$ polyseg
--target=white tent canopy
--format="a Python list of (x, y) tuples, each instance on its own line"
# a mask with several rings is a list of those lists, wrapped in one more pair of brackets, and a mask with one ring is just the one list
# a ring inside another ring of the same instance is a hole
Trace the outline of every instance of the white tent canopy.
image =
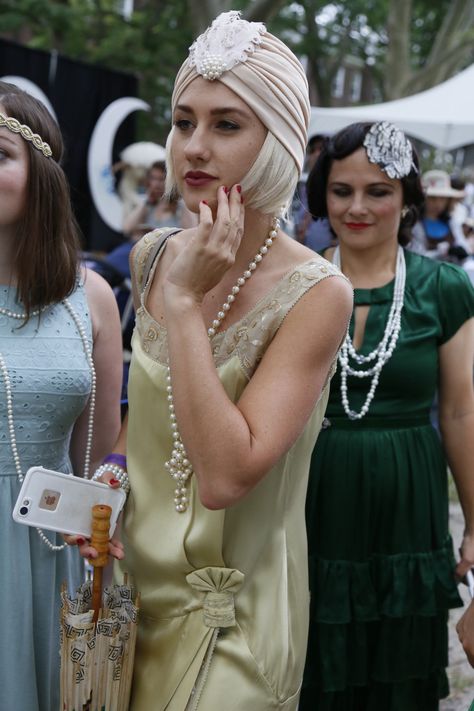
[(361, 121), (387, 120), (393, 122), (410, 135), (442, 149), (449, 150), (474, 143), (474, 63), (470, 67), (444, 82), (430, 89), (402, 99), (383, 103), (346, 108), (330, 108), (312, 107), (309, 135), (332, 133), (351, 123)]

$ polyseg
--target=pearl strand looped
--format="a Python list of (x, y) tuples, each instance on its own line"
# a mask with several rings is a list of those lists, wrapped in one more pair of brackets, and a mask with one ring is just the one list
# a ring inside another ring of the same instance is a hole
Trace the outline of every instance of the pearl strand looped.
[[(403, 248), (398, 246), (393, 299), (383, 336), (378, 345), (369, 354), (365, 356), (356, 352), (348, 330), (338, 357), (341, 369), (341, 400), (346, 415), (352, 420), (360, 420), (366, 415), (373, 400), (383, 366), (388, 362), (394, 352), (399, 336), (401, 328), (401, 313), (403, 308), (406, 277), (406, 266)], [(347, 379), (348, 375), (359, 378), (373, 377), (362, 409), (357, 412), (351, 408), (349, 403)], [(349, 358), (353, 359), (358, 366), (374, 362), (373, 366), (366, 370), (353, 368), (349, 362)], [(339, 246), (335, 248), (332, 262), (338, 267), (341, 267)]]
[[(170, 459), (165, 462), (165, 468), (175, 482), (174, 499), (175, 510), (179, 513), (183, 513), (188, 509), (189, 501), (187, 483), (193, 472), (192, 465), (189, 459), (179, 433), (173, 398), (170, 367), (168, 362), (167, 368), (166, 385), (168, 407), (173, 441), (173, 445)], [(235, 300), (242, 288), (251, 277), (272, 245), (274, 240), (278, 235), (280, 224), (279, 218), (274, 217), (272, 221), (271, 228), (265, 241), (244, 272), (239, 278), (219, 310), (207, 331), (210, 340), (217, 332)]]
[[(84, 350), (91, 374), (91, 386), (87, 435), (84, 465), (84, 478), (89, 479), (89, 473), (92, 445), (93, 425), (96, 401), (96, 374), (92, 356), (92, 351), (89, 345), (87, 335), (77, 313), (67, 298), (61, 301), (71, 316), (82, 341)], [(2, 353), (0, 353), (0, 372), (3, 380), (6, 399), (7, 422), (11, 449), (18, 480), (22, 484), (24, 480), (17, 444), (14, 423), (12, 389), (10, 376)], [(35, 528), (42, 542), (54, 552), (62, 551), (68, 544), (56, 545), (51, 542), (40, 528)], [(19, 320), (26, 320), (26, 314), (11, 311), (0, 307), (0, 314)], [(30, 317), (38, 315), (43, 309), (31, 312)]]
[[(0, 307), (0, 315), (4, 315), (11, 318), (18, 320), (26, 320), (28, 314), (24, 313), (14, 312), (4, 307)], [(37, 316), (45, 309), (38, 309), (30, 312), (30, 318)]]

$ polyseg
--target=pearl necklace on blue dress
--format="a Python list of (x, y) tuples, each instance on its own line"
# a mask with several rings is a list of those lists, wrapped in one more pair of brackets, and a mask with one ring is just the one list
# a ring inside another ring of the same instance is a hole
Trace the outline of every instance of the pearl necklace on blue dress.
[[(406, 277), (406, 266), (403, 248), (398, 246), (393, 299), (382, 339), (376, 347), (366, 357), (356, 352), (348, 330), (342, 345), (338, 358), (341, 370), (341, 400), (346, 415), (352, 420), (360, 420), (367, 414), (378, 384), (381, 371), (392, 355), (397, 343), (401, 327), (401, 313), (403, 308)], [(347, 379), (348, 375), (360, 378), (373, 378), (364, 404), (359, 412), (352, 410), (349, 405)], [(337, 267), (341, 269), (340, 249), (336, 246), (333, 256), (332, 261)], [(349, 358), (353, 359), (358, 366), (375, 362), (368, 370), (357, 369), (349, 364)]]
[[(74, 322), (83, 344), (84, 350), (91, 374), (91, 385), (89, 413), (84, 465), (84, 478), (89, 478), (89, 474), (92, 444), (93, 426), (96, 398), (96, 374), (91, 351), (85, 330), (76, 312), (68, 299), (64, 299), (61, 303), (68, 311)], [(0, 371), (4, 384), (6, 399), (6, 408), (10, 445), (18, 479), (21, 485), (24, 480), (16, 439), (14, 422), (12, 388), (10, 376), (2, 353), (0, 353)], [(50, 541), (41, 529), (37, 527), (38, 534), (42, 542), (55, 552), (63, 550), (67, 544), (55, 545)], [(0, 314), (18, 320), (25, 321), (28, 316), (24, 313), (14, 312), (0, 306)], [(30, 318), (39, 315), (42, 310), (37, 310), (30, 313)]]

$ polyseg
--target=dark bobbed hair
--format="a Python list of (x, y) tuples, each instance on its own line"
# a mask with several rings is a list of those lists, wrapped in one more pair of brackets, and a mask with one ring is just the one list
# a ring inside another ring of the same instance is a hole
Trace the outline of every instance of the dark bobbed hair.
[(17, 282), (18, 297), (28, 317), (31, 311), (62, 300), (72, 292), (76, 284), (78, 273), (79, 230), (72, 211), (68, 182), (60, 163), (63, 153), (63, 143), (60, 129), (46, 107), (39, 101), (13, 84), (0, 81), (0, 102), (7, 116), (12, 117), (29, 127), (51, 146), (52, 156), (47, 157), (27, 140), (28, 169), (27, 188), (24, 213), (18, 226), (13, 267)]
[[(320, 154), (308, 177), (306, 185), (308, 200), (308, 208), (314, 219), (328, 217), (326, 196), (329, 174), (334, 160), (341, 160), (347, 157), (363, 146), (364, 139), (368, 132), (374, 124), (370, 123), (354, 123), (346, 127), (331, 137), (326, 137)], [(413, 162), (416, 168), (412, 168), (408, 175), (400, 179), (402, 185), (404, 206), (408, 208), (407, 214), (401, 218), (398, 236), (399, 244), (406, 245), (411, 239), (411, 229), (417, 220), (424, 202), (424, 194), (421, 185), (418, 158), (413, 148)]]
[(147, 172), (148, 176), (150, 174), (152, 170), (161, 170), (166, 176), (166, 164), (165, 160), (159, 160), (154, 162), (153, 162), (148, 169)]

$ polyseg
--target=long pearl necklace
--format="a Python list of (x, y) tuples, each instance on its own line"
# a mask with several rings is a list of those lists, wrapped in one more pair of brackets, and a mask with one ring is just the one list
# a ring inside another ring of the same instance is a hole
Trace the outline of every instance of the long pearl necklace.
[[(177, 512), (182, 513), (187, 510), (189, 502), (187, 487), (187, 482), (193, 473), (192, 465), (187, 455), (185, 448), (178, 430), (173, 399), (170, 368), (168, 362), (166, 378), (167, 399), (173, 440), (173, 446), (170, 459), (166, 461), (164, 466), (174, 481), (176, 487), (174, 491), (174, 504)], [(222, 305), (207, 332), (210, 339), (215, 335), (239, 292), (250, 278), (263, 258), (268, 252), (278, 234), (280, 223), (279, 218), (273, 218), (271, 228), (265, 241), (242, 275), (237, 280), (226, 300)]]
[[(391, 357), (396, 346), (401, 327), (401, 314), (403, 307), (406, 276), (406, 266), (403, 248), (399, 245), (397, 255), (394, 290), (392, 303), (382, 339), (375, 349), (366, 356), (357, 353), (354, 347), (348, 331), (343, 343), (338, 357), (341, 369), (341, 400), (346, 415), (352, 420), (360, 420), (367, 414), (378, 384), (382, 368)], [(359, 412), (352, 410), (349, 405), (347, 379), (348, 375), (360, 378), (373, 378), (364, 404)], [(368, 370), (358, 370), (349, 365), (349, 358), (353, 359), (357, 365), (362, 365), (375, 362)], [(341, 268), (340, 252), (339, 247), (335, 248), (332, 261), (337, 267)]]
[[(89, 475), (92, 445), (93, 427), (96, 399), (96, 374), (91, 351), (85, 330), (76, 312), (67, 298), (60, 303), (63, 304), (71, 316), (81, 338), (91, 374), (91, 386), (88, 424), (84, 466), (84, 478), (88, 479)], [(13, 458), (18, 479), (21, 485), (24, 480), (16, 439), (14, 423), (12, 389), (10, 376), (2, 353), (0, 353), (0, 372), (3, 379), (6, 398), (6, 407), (10, 444)], [(63, 550), (67, 545), (53, 545), (41, 529), (37, 527), (38, 534), (42, 542), (55, 552)], [(27, 315), (23, 313), (13, 312), (8, 309), (0, 307), (0, 314), (18, 320), (25, 320)], [(41, 309), (30, 313), (30, 318), (40, 314)]]

